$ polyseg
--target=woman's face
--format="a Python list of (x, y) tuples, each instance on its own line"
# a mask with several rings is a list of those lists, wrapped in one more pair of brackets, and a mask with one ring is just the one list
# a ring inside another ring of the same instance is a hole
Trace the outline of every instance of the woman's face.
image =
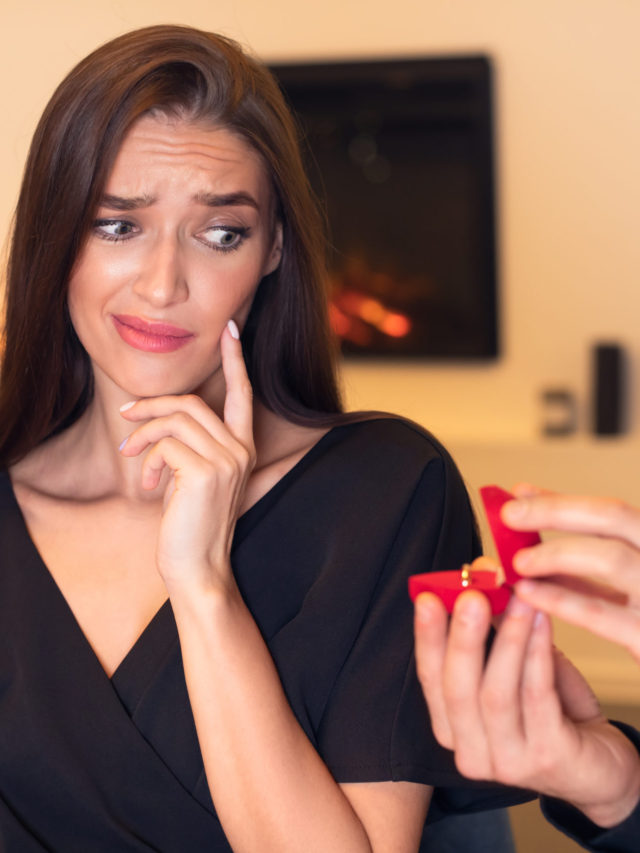
[(89, 236), (75, 265), (69, 284), (68, 305), (74, 327), (93, 364), (98, 394), (102, 383), (110, 381), (133, 397), (196, 392), (213, 402), (219, 399), (223, 385), (220, 363), (219, 337), (232, 317), (242, 329), (261, 278), (277, 267), (281, 252), (281, 228), (272, 228), (270, 187), (260, 157), (243, 141), (224, 129), (151, 115), (140, 119), (126, 136), (109, 178)]

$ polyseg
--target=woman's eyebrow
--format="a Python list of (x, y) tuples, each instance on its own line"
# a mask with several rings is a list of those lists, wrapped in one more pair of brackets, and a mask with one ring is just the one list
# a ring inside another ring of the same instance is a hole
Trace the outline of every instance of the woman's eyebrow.
[(123, 197), (110, 194), (104, 194), (101, 200), (101, 206), (120, 211), (128, 211), (148, 207), (154, 204), (156, 200), (154, 197), (150, 196)]
[(242, 190), (237, 192), (222, 194), (215, 194), (207, 192), (203, 192), (197, 193), (194, 197), (195, 201), (209, 207), (246, 206), (250, 206), (259, 211), (259, 206), (257, 200), (249, 193)]
[[(249, 206), (259, 210), (259, 205), (257, 201), (250, 193), (242, 191), (223, 194), (216, 194), (208, 192), (199, 192), (194, 195), (193, 200), (198, 203), (210, 207)], [(155, 197), (146, 195), (131, 197), (126, 197), (110, 194), (104, 194), (101, 200), (101, 206), (120, 211), (129, 211), (152, 206), (156, 201)]]

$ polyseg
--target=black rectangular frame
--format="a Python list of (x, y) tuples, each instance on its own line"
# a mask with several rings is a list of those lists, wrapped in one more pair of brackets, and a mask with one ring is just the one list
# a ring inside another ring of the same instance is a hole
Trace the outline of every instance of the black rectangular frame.
[[(341, 282), (353, 280), (353, 248), (340, 242), (356, 221), (367, 221), (377, 237), (365, 248), (362, 235), (353, 233), (348, 239), (357, 242), (356, 311), (376, 317), (384, 308), (390, 316), (410, 317), (412, 331), (396, 340), (376, 327), (369, 346), (343, 342), (343, 351), (350, 355), (472, 361), (495, 358), (499, 352), (495, 181), (494, 168), (492, 64), (485, 55), (454, 56), (270, 65), (300, 123), (312, 184), (326, 204), (334, 249), (332, 265)], [(410, 244), (402, 250), (411, 257), (412, 272), (389, 272), (387, 255), (383, 274), (367, 253), (390, 252), (385, 243), (402, 243), (411, 227)], [(392, 287), (387, 280), (387, 297), (365, 291), (372, 280), (382, 281), (397, 276)], [(383, 170), (402, 176), (395, 191)], [(416, 297), (419, 278), (424, 279), (427, 296)], [(403, 293), (412, 295), (408, 308), (398, 301)], [(421, 321), (410, 314), (419, 301)], [(336, 259), (349, 267), (336, 271)], [(373, 212), (378, 198), (381, 204), (380, 214)], [(367, 162), (374, 164), (366, 180)], [(383, 168), (375, 172), (376, 156)], [(385, 158), (384, 146), (393, 151)], [(415, 254), (424, 248), (425, 258)]]

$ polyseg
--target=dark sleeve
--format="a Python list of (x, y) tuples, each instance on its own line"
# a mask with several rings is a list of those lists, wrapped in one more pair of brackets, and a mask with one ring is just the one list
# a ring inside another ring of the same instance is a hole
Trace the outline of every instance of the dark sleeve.
[[(419, 572), (457, 569), (477, 555), (479, 548), (475, 522), (465, 487), (455, 466), (444, 450), (435, 443), (430, 445), (429, 457), (413, 480), (412, 490), (405, 497), (404, 508), (390, 540), (383, 566), (355, 641), (332, 690), (318, 733), (319, 750), (335, 777), (340, 782), (403, 780), (428, 784), (491, 788), (495, 794), (496, 786), (464, 780), (456, 770), (452, 753), (439, 745), (432, 734), (427, 709), (416, 673), (413, 649), (413, 608), (408, 593), (408, 576)], [(499, 796), (491, 805), (500, 805), (504, 800)]]
[[(541, 797), (541, 806), (544, 816), (559, 830), (586, 849), (599, 853), (637, 853), (640, 849), (640, 802), (625, 821), (609, 829), (604, 829), (591, 821), (579, 810), (560, 800), (548, 797)], [(614, 722), (617, 727), (631, 740), (640, 753), (640, 732), (625, 724)]]

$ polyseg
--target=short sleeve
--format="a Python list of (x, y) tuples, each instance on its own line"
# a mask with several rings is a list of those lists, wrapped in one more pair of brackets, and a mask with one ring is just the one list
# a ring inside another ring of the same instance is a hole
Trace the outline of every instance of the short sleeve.
[(439, 816), (457, 810), (460, 802), (470, 812), (479, 800), (490, 809), (524, 799), (512, 789), (464, 779), (456, 769), (452, 753), (439, 745), (433, 736), (414, 661), (413, 606), (407, 589), (410, 574), (457, 569), (480, 553), (475, 521), (462, 479), (446, 450), (427, 432), (399, 418), (381, 418), (345, 425), (330, 431), (285, 483), (268, 508), (243, 520), (232, 557), (240, 589), (267, 643), (294, 715), (338, 782), (411, 781), (447, 788), (447, 796), (439, 797)]
[(434, 784), (461, 783), (451, 754), (437, 743), (428, 724), (428, 713), (416, 674), (413, 650), (413, 610), (408, 594), (408, 578), (413, 573), (456, 569), (476, 556), (479, 547), (475, 523), (467, 494), (459, 474), (449, 456), (437, 445), (433, 447), (413, 490), (407, 497), (404, 512), (391, 540), (382, 571), (373, 592), (364, 620), (331, 694), (318, 734), (319, 750), (337, 779), (344, 782), (362, 781), (403, 780)]

